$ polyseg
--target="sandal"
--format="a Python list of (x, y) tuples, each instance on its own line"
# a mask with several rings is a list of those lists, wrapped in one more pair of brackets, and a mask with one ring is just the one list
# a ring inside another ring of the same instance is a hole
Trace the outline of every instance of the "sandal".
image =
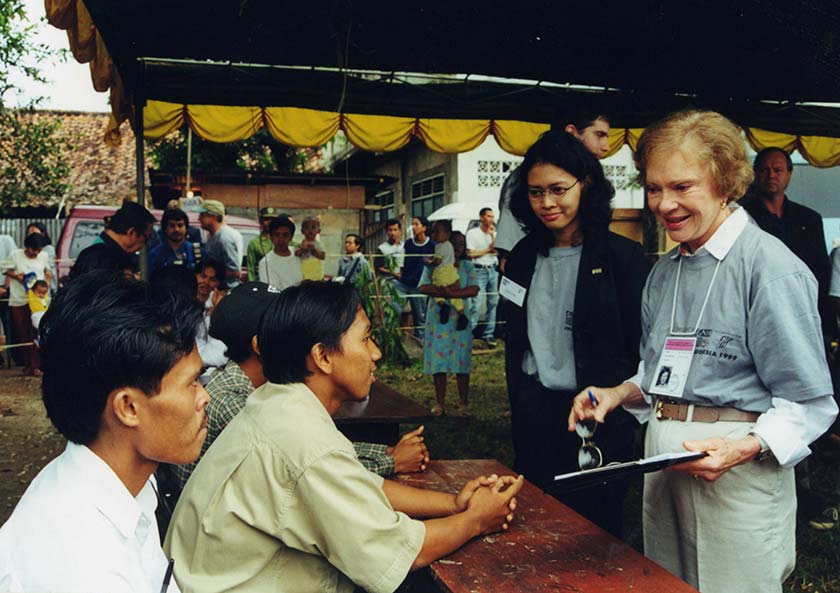
[(437, 404), (431, 408), (431, 412), (433, 416), (438, 417), (443, 416), (445, 413), (445, 409), (441, 406)]

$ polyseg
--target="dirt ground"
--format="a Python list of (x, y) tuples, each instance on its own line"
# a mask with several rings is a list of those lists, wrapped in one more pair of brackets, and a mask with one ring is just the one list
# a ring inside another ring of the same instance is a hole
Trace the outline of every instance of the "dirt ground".
[(19, 368), (0, 368), (0, 526), (6, 521), (28, 485), (42, 467), (59, 454), (64, 448), (66, 441), (53, 428), (47, 417), (41, 399), (39, 378), (21, 376)]

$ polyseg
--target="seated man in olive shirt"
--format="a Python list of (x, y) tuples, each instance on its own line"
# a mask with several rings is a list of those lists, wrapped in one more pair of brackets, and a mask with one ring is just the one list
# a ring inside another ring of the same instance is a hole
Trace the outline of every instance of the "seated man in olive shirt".
[(358, 462), (352, 445), (336, 428), (331, 417), (345, 400), (363, 400), (368, 394), (381, 353), (370, 337), (370, 323), (352, 286), (315, 282), (285, 289), (265, 312), (257, 339), (267, 383), (250, 395), (244, 409), (230, 422), (196, 468), (178, 502), (164, 546), (175, 562), (175, 577), (183, 593), (222, 591), (307, 591), (352, 592), (357, 585), (372, 593), (391, 593), (410, 572), (452, 552), (473, 537), (506, 528), (513, 517), (516, 496), (524, 479), (492, 476), (473, 479), (456, 495), (415, 488), (371, 474)]

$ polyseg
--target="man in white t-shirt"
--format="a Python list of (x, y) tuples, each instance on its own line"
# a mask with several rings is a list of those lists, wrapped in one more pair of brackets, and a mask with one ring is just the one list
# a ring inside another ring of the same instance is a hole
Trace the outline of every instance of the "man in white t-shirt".
[(160, 462), (186, 464), (197, 458), (206, 435), (208, 393), (196, 382), (202, 366), (195, 345), (195, 338), (203, 310), (193, 299), (174, 298), (155, 303), (146, 284), (125, 279), (115, 271), (94, 271), (80, 276), (60, 290), (41, 322), (44, 377), (42, 391), (46, 413), (57, 430), (69, 441), (66, 450), (39, 472), (0, 531), (0, 591), (61, 591), (67, 593), (178, 593), (174, 579), (163, 589), (167, 560), (161, 548), (155, 514), (157, 503), (153, 473)]
[(291, 241), (296, 229), (294, 222), (289, 218), (282, 215), (272, 220), (269, 229), (269, 234), (274, 246), (274, 250), (265, 255), (258, 265), (258, 271), (259, 281), (270, 285), (279, 290), (283, 290), (289, 287), (299, 285), (303, 280), (303, 275), (301, 263), (301, 258), (295, 255), (290, 248)]
[(377, 250), (380, 255), (385, 257), (376, 257), (375, 264), (376, 272), (381, 275), (398, 279), (401, 277), (401, 269), (404, 263), (404, 249), (401, 239), (402, 230), (400, 221), (396, 219), (390, 219), (386, 225), (386, 232), (387, 240), (378, 246)]
[[(495, 336), (496, 312), (498, 301), (498, 259), (495, 248), (494, 214), (492, 209), (485, 207), (480, 210), (479, 214), (480, 226), (469, 230), (466, 235), (467, 254), (472, 260), (477, 273), (480, 299), (485, 299), (486, 305), (485, 320), (486, 324), (482, 333), (482, 337), (491, 348), (496, 346)], [(478, 314), (472, 319), (474, 329), (478, 323)]]

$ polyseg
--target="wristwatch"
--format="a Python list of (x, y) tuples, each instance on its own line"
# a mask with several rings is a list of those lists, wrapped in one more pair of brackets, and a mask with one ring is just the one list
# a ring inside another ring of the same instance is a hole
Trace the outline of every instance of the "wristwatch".
[(773, 457), (772, 451), (769, 446), (763, 438), (757, 434), (753, 432), (748, 433), (757, 439), (761, 447), (759, 453), (754, 457), (754, 461), (761, 462)]

